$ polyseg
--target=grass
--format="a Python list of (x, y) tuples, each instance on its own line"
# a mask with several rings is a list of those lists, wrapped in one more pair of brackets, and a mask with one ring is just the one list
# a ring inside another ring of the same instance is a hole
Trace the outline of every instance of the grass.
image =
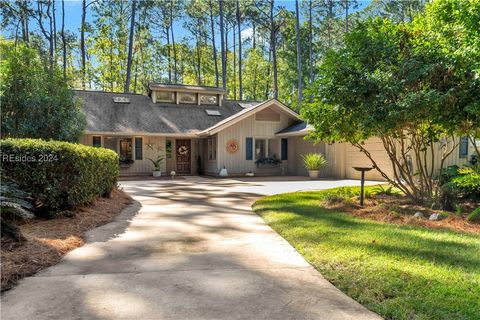
[[(405, 225), (391, 224), (353, 217), (349, 214), (321, 207), (322, 199), (339, 193), (343, 195), (358, 192), (358, 188), (340, 188), (322, 191), (294, 193), (272, 196), (261, 199), (254, 204), (253, 208), (268, 224), (288, 241), (326, 278), (341, 290), (369, 309), (388, 319), (480, 319), (480, 235)], [(374, 188), (368, 188), (368, 192), (373, 192)]]

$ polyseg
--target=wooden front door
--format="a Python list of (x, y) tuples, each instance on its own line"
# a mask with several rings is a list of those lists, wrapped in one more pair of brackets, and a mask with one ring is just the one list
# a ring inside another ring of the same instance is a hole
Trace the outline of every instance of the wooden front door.
[(191, 172), (191, 141), (188, 139), (177, 139), (176, 142), (176, 162), (177, 174), (190, 174)]

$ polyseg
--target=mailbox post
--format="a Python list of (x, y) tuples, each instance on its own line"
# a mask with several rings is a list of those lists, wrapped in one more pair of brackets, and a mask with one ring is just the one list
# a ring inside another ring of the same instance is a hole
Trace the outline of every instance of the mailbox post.
[(363, 206), (364, 204), (364, 188), (365, 176), (365, 172), (369, 171), (373, 169), (372, 167), (353, 167), (355, 170), (361, 172), (361, 182), (360, 201), (360, 205)]

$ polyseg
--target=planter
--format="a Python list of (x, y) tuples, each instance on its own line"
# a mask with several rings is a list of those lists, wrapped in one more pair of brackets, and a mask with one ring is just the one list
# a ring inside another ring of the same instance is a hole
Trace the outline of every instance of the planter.
[(318, 179), (319, 175), (319, 172), (321, 171), (317, 170), (308, 170), (309, 176), (312, 179)]
[(153, 177), (161, 177), (161, 171), (153, 171)]

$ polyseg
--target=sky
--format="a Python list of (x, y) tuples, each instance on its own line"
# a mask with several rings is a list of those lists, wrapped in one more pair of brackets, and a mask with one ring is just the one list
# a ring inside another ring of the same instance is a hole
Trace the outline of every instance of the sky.
[[(82, 1), (80, 0), (65, 0), (65, 28), (73, 32), (78, 35), (81, 21)], [(180, 40), (185, 37), (189, 38), (190, 34), (183, 28), (184, 21), (181, 19), (174, 22), (175, 37)], [(291, 11), (295, 11), (295, 0), (277, 0), (275, 5), (282, 6)], [(57, 23), (61, 22), (61, 16), (62, 12), (61, 5), (61, 1), (56, 0), (56, 11)], [(369, 4), (371, 0), (358, 0), (360, 10)], [(93, 22), (94, 17), (90, 6), (86, 18), (88, 22)], [(248, 27), (244, 27), (245, 30), (242, 33), (244, 38), (248, 36), (251, 31)], [(35, 21), (31, 20), (32, 25), (29, 28), (36, 30), (38, 27)], [(33, 4), (34, 8), (37, 5)]]

